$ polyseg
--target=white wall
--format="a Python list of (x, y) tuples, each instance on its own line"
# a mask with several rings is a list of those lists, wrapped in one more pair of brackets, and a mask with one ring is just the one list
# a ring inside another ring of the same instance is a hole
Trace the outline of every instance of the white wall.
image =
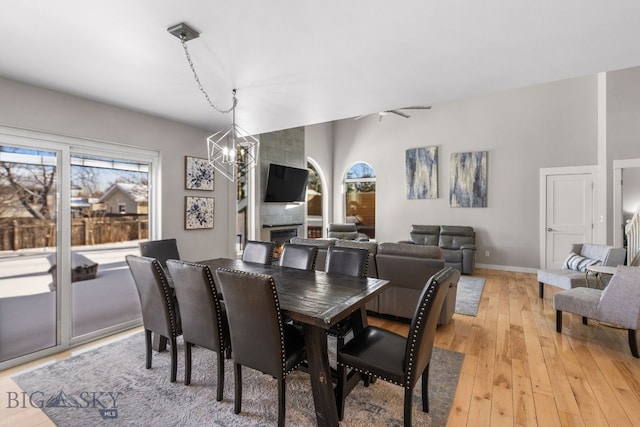
[[(407, 239), (411, 224), (473, 225), (478, 233), (478, 263), (495, 265), (536, 268), (539, 262), (538, 174), (540, 168), (597, 164), (597, 80), (595, 75), (434, 105), (432, 110), (412, 110), (410, 119), (387, 115), (380, 123), (375, 115), (357, 121), (348, 120), (305, 127), (305, 153), (319, 163), (334, 194), (330, 220), (340, 221), (342, 216), (341, 183), (345, 168), (356, 161), (365, 161), (373, 166), (378, 176), (377, 237), (380, 242)], [(228, 255), (234, 236), (229, 231), (235, 223), (229, 201), (231, 185), (217, 174), (214, 195), (216, 199), (215, 229), (205, 231), (184, 231), (184, 195), (206, 194), (184, 190), (184, 155), (206, 157), (204, 141), (209, 132), (167, 120), (0, 78), (0, 124), (22, 128), (156, 149), (161, 152), (163, 208), (162, 237), (177, 237), (184, 259), (198, 259)], [(640, 157), (640, 68), (607, 73), (607, 161)], [(448, 199), (450, 154), (465, 151), (489, 151), (488, 208), (450, 208)], [(405, 149), (431, 145), (439, 146), (439, 198), (435, 200), (405, 200)], [(485, 249), (490, 251), (490, 257), (484, 257)]]
[[(378, 241), (395, 241), (407, 239), (411, 224), (471, 225), (477, 230), (477, 262), (483, 264), (535, 268), (539, 266), (539, 169), (549, 167), (593, 165), (597, 163), (597, 77), (590, 76), (481, 96), (433, 106), (432, 110), (411, 110), (409, 119), (388, 115), (379, 122), (376, 114), (360, 120), (345, 120), (335, 123), (334, 170), (334, 217), (339, 218), (343, 209), (339, 198), (341, 181), (346, 168), (357, 160), (371, 164), (377, 173), (376, 236)], [(450, 208), (449, 203), (449, 161), (451, 153), (488, 150), (488, 208)], [(438, 147), (439, 167), (439, 198), (434, 200), (407, 200), (405, 194), (405, 149), (434, 145)], [(483, 255), (488, 249), (490, 257)]]
[[(334, 187), (333, 181), (334, 177), (334, 170), (333, 131), (334, 127), (333, 122), (327, 123), (305, 126), (305, 153), (307, 157), (313, 159), (319, 166), (321, 174), (325, 181), (325, 193), (323, 196), (323, 203), (326, 203), (327, 215), (326, 221), (327, 225), (334, 221), (332, 217), (334, 201), (332, 197), (330, 196)], [(335, 222), (340, 222), (338, 218)]]
[[(216, 174), (215, 192), (189, 191), (184, 188), (184, 155), (207, 157), (205, 139), (211, 132), (160, 118), (21, 83), (0, 77), (0, 125), (4, 125), (62, 135), (155, 149), (160, 152), (162, 176), (162, 238), (177, 237), (181, 255), (184, 259), (197, 260), (229, 255), (229, 229), (235, 229), (235, 217), (230, 221), (227, 207), (230, 187), (224, 178)], [(216, 198), (215, 225), (213, 230), (184, 230), (184, 199), (186, 195), (212, 196)]]

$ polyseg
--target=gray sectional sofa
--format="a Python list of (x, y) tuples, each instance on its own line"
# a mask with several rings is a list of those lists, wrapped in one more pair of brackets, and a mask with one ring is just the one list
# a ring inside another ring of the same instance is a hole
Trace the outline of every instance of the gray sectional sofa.
[[(369, 253), (367, 272), (368, 277), (387, 279), (390, 283), (390, 287), (367, 304), (367, 309), (370, 313), (407, 319), (412, 318), (421, 292), (428, 279), (439, 270), (445, 267), (443, 252), (439, 247), (401, 243), (391, 243), (361, 242), (350, 240), (334, 239), (309, 239), (296, 237), (291, 239), (291, 243), (314, 245), (319, 248), (316, 264), (316, 271), (324, 271), (327, 248), (332, 245), (347, 247), (355, 247), (367, 249)], [(444, 324), (448, 323), (454, 312), (457, 290), (457, 281), (449, 289), (438, 324)]]

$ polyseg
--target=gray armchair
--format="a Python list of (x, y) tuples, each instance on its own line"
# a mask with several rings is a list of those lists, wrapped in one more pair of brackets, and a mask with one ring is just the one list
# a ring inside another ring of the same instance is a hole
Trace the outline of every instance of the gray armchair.
[[(591, 286), (596, 286), (595, 277), (586, 277), (585, 270), (574, 270), (564, 267), (560, 269), (542, 269), (537, 271), (537, 277), (539, 284), (539, 298), (544, 298), (544, 284), (552, 285), (564, 289), (570, 289), (578, 287)], [(611, 246), (596, 244), (583, 243), (571, 245), (571, 249), (568, 255), (572, 253), (587, 259), (598, 261), (600, 265), (614, 267), (624, 264), (626, 255), (626, 248), (616, 248)], [(603, 278), (605, 285), (608, 280), (607, 278)]]
[(556, 329), (559, 334), (562, 330), (562, 315), (564, 311), (582, 316), (583, 325), (588, 325), (588, 318), (617, 325), (628, 330), (628, 337), (631, 353), (635, 358), (639, 358), (636, 333), (640, 324), (640, 268), (634, 267), (619, 266), (604, 290), (580, 287), (559, 292), (554, 295), (553, 302), (556, 313)]

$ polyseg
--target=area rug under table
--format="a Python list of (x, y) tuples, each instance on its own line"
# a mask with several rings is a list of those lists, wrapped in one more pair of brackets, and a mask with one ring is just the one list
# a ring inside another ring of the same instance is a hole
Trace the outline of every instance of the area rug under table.
[[(220, 402), (215, 401), (216, 371), (216, 353), (200, 348), (193, 348), (192, 384), (188, 386), (183, 385), (184, 371), (183, 345), (181, 338), (178, 345), (179, 356), (178, 383), (169, 383), (170, 357), (169, 352), (153, 353), (153, 369), (145, 370), (144, 334), (138, 333), (131, 336), (58, 362), (13, 377), (22, 390), (33, 396), (33, 404), (40, 406), (49, 418), (58, 426), (149, 426), (153, 425), (188, 426), (254, 426), (275, 425), (277, 421), (277, 382), (271, 377), (243, 367), (243, 389), (242, 412), (234, 415), (233, 394), (233, 366), (230, 360), (225, 361), (224, 399)], [(367, 388), (360, 384), (347, 397), (343, 426), (386, 426), (403, 425), (403, 388), (378, 380)], [(413, 413), (414, 425), (427, 426), (445, 426), (457, 384), (464, 354), (434, 348), (430, 372), (430, 414), (421, 412), (420, 383), (416, 386), (413, 397)], [(313, 398), (308, 373), (294, 372), (286, 378), (286, 424), (293, 426), (316, 426)]]
[(472, 316), (476, 316), (484, 286), (486, 280), (484, 278), (468, 276), (461, 276), (458, 283), (455, 309), (455, 313)]

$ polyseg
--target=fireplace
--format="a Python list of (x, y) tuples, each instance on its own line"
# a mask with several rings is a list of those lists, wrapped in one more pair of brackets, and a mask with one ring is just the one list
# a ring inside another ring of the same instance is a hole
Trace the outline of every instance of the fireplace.
[(291, 238), (298, 236), (298, 230), (297, 226), (292, 228), (284, 228), (274, 229), (270, 230), (270, 241), (274, 242), (274, 259), (279, 259), (284, 243), (289, 242)]

